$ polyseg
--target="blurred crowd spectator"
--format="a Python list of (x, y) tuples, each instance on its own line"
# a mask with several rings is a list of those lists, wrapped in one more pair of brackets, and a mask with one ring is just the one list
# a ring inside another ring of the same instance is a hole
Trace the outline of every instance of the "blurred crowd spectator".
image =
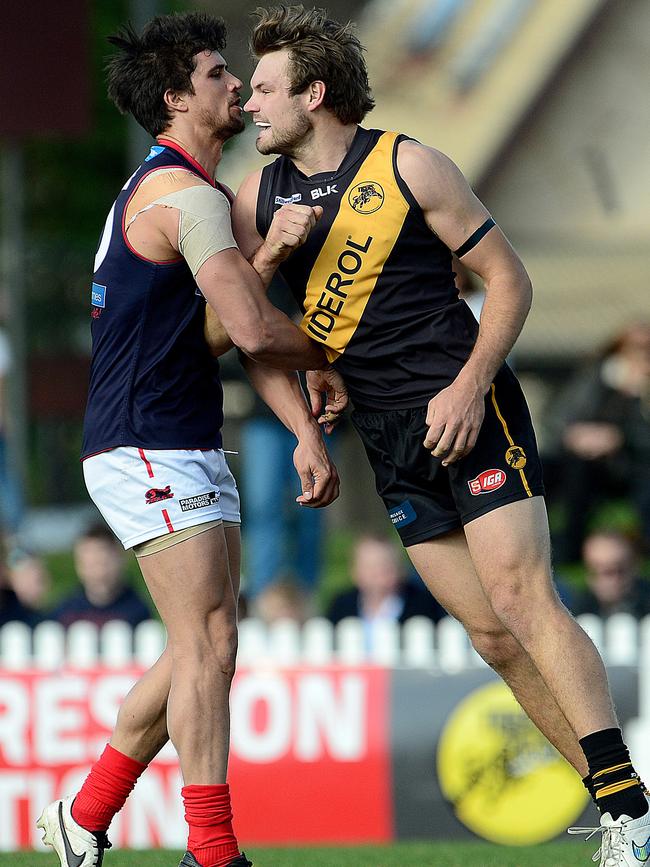
[(17, 603), (12, 619), (21, 621), (32, 627), (48, 617), (48, 600), (51, 589), (52, 580), (48, 569), (42, 558), (33, 554), (18, 549), (13, 551), (8, 558), (8, 583), (11, 591), (14, 595)]
[(639, 620), (650, 613), (650, 582), (639, 576), (640, 560), (636, 544), (628, 537), (617, 530), (599, 530), (589, 535), (585, 540), (583, 546), (583, 562), (586, 568), (586, 588), (579, 594), (575, 596), (571, 606), (574, 614), (593, 614), (604, 618), (617, 613), (629, 613)]
[(151, 610), (131, 586), (125, 571), (125, 554), (119, 542), (104, 524), (93, 525), (79, 536), (73, 547), (74, 566), (78, 585), (53, 608), (49, 604), (52, 587), (52, 579), (43, 558), (16, 548), (0, 558), (0, 626), (13, 621), (21, 622), (33, 628), (44, 620), (56, 621), (67, 627), (81, 619), (101, 626), (112, 620), (122, 620), (133, 627), (152, 617)]
[(50, 587), (50, 576), (41, 558), (22, 552), (15, 552), (4, 559), (0, 567), (0, 626), (16, 621), (33, 628), (46, 618), (46, 602)]
[(288, 575), (287, 577), (269, 584), (256, 596), (252, 605), (251, 613), (269, 626), (283, 620), (290, 620), (301, 625), (314, 614), (311, 597)]
[(133, 627), (151, 618), (151, 612), (146, 604), (129, 584), (125, 571), (125, 554), (120, 543), (105, 525), (99, 524), (89, 528), (75, 542), (73, 552), (75, 570), (79, 580), (79, 586), (63, 599), (53, 611), (51, 617), (67, 627), (79, 620), (90, 621), (99, 627), (112, 620), (123, 620)]
[(578, 561), (589, 522), (597, 506), (607, 499), (621, 497), (629, 499), (637, 511), (646, 546), (650, 541), (650, 322), (632, 324), (614, 338), (594, 363), (581, 370), (570, 380), (556, 407), (554, 424), (558, 453), (556, 472), (558, 495), (565, 516), (564, 531), (555, 546), (557, 560), (561, 562)]
[(397, 543), (380, 536), (366, 535), (359, 538), (352, 551), (351, 576), (354, 587), (335, 596), (326, 615), (334, 625), (347, 617), (359, 617), (365, 625), (367, 646), (372, 647), (376, 641), (374, 635), (377, 625), (387, 621), (402, 624), (412, 616), (425, 616), (436, 622), (447, 613), (427, 591), (417, 576), (409, 577)]

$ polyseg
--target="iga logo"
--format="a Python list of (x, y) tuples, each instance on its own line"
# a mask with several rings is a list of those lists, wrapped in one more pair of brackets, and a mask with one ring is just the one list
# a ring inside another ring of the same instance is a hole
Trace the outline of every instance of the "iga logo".
[(145, 494), (145, 498), (146, 504), (151, 504), (175, 497), (171, 489), (170, 485), (167, 485), (164, 489), (153, 488), (148, 490)]
[(471, 493), (474, 496), (494, 491), (498, 489), (504, 485), (507, 477), (505, 471), (498, 469), (490, 469), (481, 473), (475, 478), (467, 482)]

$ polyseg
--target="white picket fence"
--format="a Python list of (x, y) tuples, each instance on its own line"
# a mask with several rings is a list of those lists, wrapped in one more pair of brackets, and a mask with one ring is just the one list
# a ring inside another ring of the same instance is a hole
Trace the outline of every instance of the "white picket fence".
[[(406, 668), (453, 674), (485, 665), (471, 646), (464, 630), (455, 620), (448, 617), (435, 626), (427, 618), (413, 618), (402, 627), (386, 623), (376, 630), (370, 646), (363, 622), (350, 617), (334, 627), (324, 618), (313, 618), (302, 627), (291, 621), (280, 622), (268, 627), (259, 620), (247, 619), (240, 623), (238, 665), (249, 668), (377, 664), (396, 669)], [(26, 670), (56, 671), (66, 666), (78, 670), (100, 667), (119, 669), (133, 665), (147, 667), (153, 664), (165, 647), (166, 637), (163, 627), (156, 621), (145, 622), (133, 630), (124, 622), (114, 621), (99, 629), (91, 623), (78, 622), (66, 631), (59, 623), (45, 622), (32, 631), (22, 623), (9, 623), (0, 629), (0, 678), (3, 670), (15, 673)], [(650, 778), (650, 616), (640, 623), (622, 613), (603, 621), (591, 615), (578, 618), (600, 651), (607, 665), (638, 666), (638, 716), (626, 722), (624, 733), (638, 768), (645, 778)], [(555, 641), (554, 635), (548, 634), (549, 643)]]
[[(348, 665), (379, 664), (384, 666), (435, 670), (445, 673), (453, 673), (485, 664), (471, 646), (464, 630), (454, 619), (446, 618), (436, 625), (426, 618), (413, 618), (403, 626), (385, 622), (376, 628), (370, 644), (363, 622), (350, 617), (334, 627), (324, 618), (312, 618), (303, 627), (291, 621), (282, 621), (268, 627), (259, 620), (250, 618), (240, 622), (238, 664), (246, 667)], [(155, 621), (144, 622), (134, 630), (121, 621), (112, 621), (100, 629), (88, 622), (77, 622), (66, 631), (58, 622), (43, 622), (32, 631), (22, 623), (9, 623), (0, 629), (0, 669), (17, 671), (29, 668), (50, 671), (69, 665), (77, 669), (89, 669), (100, 665), (116, 669), (133, 664), (148, 667), (157, 659), (165, 646), (166, 636), (163, 626)], [(604, 622), (593, 616), (583, 616), (578, 619), (594, 642), (608, 665), (638, 665), (649, 677), (642, 677), (642, 706), (650, 713), (650, 617), (639, 623), (629, 615), (619, 614)]]

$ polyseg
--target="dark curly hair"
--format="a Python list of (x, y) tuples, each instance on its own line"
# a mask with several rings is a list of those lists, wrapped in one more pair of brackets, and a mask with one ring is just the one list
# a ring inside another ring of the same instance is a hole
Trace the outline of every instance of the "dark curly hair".
[(291, 95), (302, 93), (313, 81), (323, 81), (326, 86), (324, 106), (344, 124), (360, 123), (375, 104), (370, 89), (362, 45), (353, 32), (353, 24), (342, 24), (329, 18), (326, 10), (317, 8), (306, 10), (302, 5), (282, 6), (259, 8), (254, 13), (258, 19), (251, 36), (251, 49), (257, 58), (288, 47), (290, 59)]
[(155, 16), (145, 27), (140, 37), (128, 24), (107, 40), (119, 49), (107, 62), (108, 95), (122, 113), (131, 113), (137, 122), (154, 137), (164, 131), (171, 121), (171, 115), (164, 102), (164, 95), (167, 90), (183, 93), (194, 93), (191, 76), (196, 66), (195, 55), (204, 50), (222, 51), (226, 44), (226, 26), (223, 19), (199, 12)]

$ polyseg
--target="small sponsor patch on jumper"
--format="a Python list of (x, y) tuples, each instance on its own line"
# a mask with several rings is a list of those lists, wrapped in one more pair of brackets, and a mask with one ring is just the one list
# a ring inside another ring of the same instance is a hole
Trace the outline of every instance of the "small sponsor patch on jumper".
[(197, 510), (218, 503), (220, 498), (220, 493), (217, 491), (210, 491), (208, 492), (178, 500), (180, 507), (183, 512)]
[(475, 478), (467, 482), (471, 493), (474, 496), (495, 491), (505, 484), (507, 477), (505, 471), (498, 469), (489, 469), (481, 473)]
[(105, 308), (106, 304), (106, 295), (107, 287), (93, 282), (91, 289), (91, 302), (93, 307)]
[(523, 448), (515, 445), (508, 449), (505, 455), (505, 459), (508, 465), (514, 469), (519, 470), (524, 469), (527, 462), (527, 458)]
[(403, 527), (408, 525), (415, 521), (417, 517), (415, 510), (408, 499), (398, 506), (392, 509), (389, 514), (393, 525), (397, 528)]
[(302, 193), (294, 193), (289, 197), (275, 196), (275, 204), (280, 206), (297, 203), (302, 200)]
[(311, 196), (312, 200), (317, 200), (324, 197), (328, 196), (332, 194), (337, 194), (338, 192), (337, 183), (332, 185), (327, 185), (324, 187), (319, 187), (311, 190)]
[(145, 494), (145, 498), (146, 504), (151, 504), (175, 497), (169, 484), (164, 488), (153, 488), (148, 490)]
[(165, 150), (165, 146), (154, 145), (156, 146), (152, 146), (148, 155), (145, 159), (145, 162), (152, 160)]

